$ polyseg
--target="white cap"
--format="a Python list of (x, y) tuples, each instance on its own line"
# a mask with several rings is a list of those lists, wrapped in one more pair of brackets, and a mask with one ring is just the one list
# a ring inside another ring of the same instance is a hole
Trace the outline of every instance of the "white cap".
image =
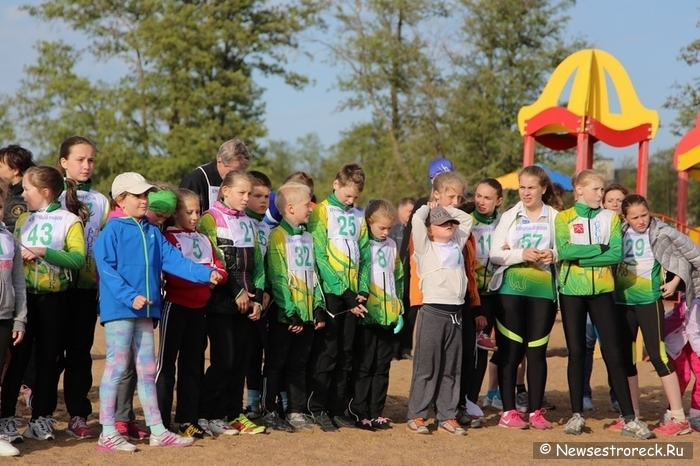
[(115, 199), (123, 193), (129, 193), (137, 195), (141, 194), (155, 188), (156, 187), (146, 182), (145, 178), (140, 174), (133, 172), (127, 172), (119, 175), (115, 178), (112, 184), (111, 193), (112, 198)]

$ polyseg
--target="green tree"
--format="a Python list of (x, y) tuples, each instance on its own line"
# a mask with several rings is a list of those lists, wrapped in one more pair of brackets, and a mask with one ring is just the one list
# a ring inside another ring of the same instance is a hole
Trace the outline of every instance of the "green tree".
[[(677, 110), (678, 114), (674, 122), (671, 123), (671, 127), (674, 133), (678, 136), (684, 135), (685, 131), (693, 127), (697, 117), (700, 112), (700, 77), (694, 77), (690, 83), (680, 83), (676, 82), (673, 87), (675, 93), (667, 98), (664, 107)], [(688, 65), (692, 67), (700, 63), (700, 39), (696, 39), (681, 49), (678, 59)], [(700, 29), (700, 20), (696, 26)]]
[[(304, 0), (271, 3), (261, 0), (229, 0), (213, 2), (204, 0), (130, 0), (122, 3), (109, 0), (45, 0), (25, 8), (35, 17), (46, 22), (57, 21), (84, 34), (87, 40), (86, 48), (76, 49), (61, 43), (39, 43), (39, 63), (28, 70), (18, 97), (21, 107), (19, 125), (30, 133), (44, 156), (54, 152), (61, 138), (81, 131), (97, 141), (104, 157), (116, 159), (100, 167), (108, 170), (99, 174), (110, 179), (124, 165), (140, 169), (148, 178), (174, 182), (198, 164), (211, 160), (221, 142), (234, 137), (242, 138), (254, 149), (257, 140), (264, 135), (262, 89), (253, 79), (253, 73), (282, 76), (288, 84), (298, 88), (306, 84), (307, 78), (286, 70), (287, 51), (298, 48), (298, 33), (317, 23), (323, 2)], [(125, 73), (110, 83), (94, 82), (75, 74), (74, 66), (83, 59), (122, 64)], [(62, 118), (57, 127), (45, 133), (33, 128), (49, 128), (59, 114)]]

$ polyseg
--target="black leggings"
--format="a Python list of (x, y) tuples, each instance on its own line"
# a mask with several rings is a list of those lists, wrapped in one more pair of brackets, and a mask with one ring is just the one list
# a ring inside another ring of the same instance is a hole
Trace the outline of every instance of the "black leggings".
[(465, 303), (462, 320), (463, 340), (463, 350), (460, 398), (460, 405), (465, 405), (465, 397), (473, 403), (477, 403), (488, 363), (488, 351), (475, 348), (476, 340), (475, 317), (480, 316), (486, 317), (487, 325), (482, 331), (489, 336), (493, 327), (496, 309), (501, 306), (498, 294), (481, 295), (481, 306), (469, 310), (469, 304)]
[(497, 343), (499, 348), (498, 369), (498, 377), (504, 412), (516, 409), (515, 392), (517, 370), (525, 354), (528, 360), (527, 371), (529, 406), (531, 413), (541, 409), (547, 376), (546, 352), (550, 334), (556, 317), (556, 302), (549, 299), (510, 295), (500, 295), (501, 307), (496, 309)]
[(618, 305), (619, 311), (625, 315), (629, 330), (627, 338), (632, 341), (625, 354), (628, 365), (627, 374), (637, 375), (636, 363), (635, 344), (639, 328), (641, 328), (644, 344), (650, 359), (659, 377), (667, 376), (675, 371), (669, 360), (664, 347), (664, 309), (662, 301), (659, 300), (653, 303), (641, 305)]
[(631, 346), (622, 312), (616, 308), (611, 292), (593, 296), (572, 296), (560, 295), (563, 327), (569, 356), (567, 373), (572, 413), (583, 413), (583, 392), (586, 343), (586, 322), (588, 313), (599, 334), (601, 351), (611, 383), (619, 402), (622, 415), (626, 417), (634, 415), (627, 376), (635, 375), (628, 372), (625, 355), (626, 349)]

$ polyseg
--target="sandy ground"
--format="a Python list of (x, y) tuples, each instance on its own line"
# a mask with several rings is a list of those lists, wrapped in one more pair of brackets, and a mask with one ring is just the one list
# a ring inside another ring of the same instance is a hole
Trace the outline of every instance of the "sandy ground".
[[(549, 346), (549, 374), (546, 395), (558, 408), (545, 416), (555, 425), (552, 431), (515, 431), (497, 427), (499, 413), (488, 407), (486, 411), (486, 428), (469, 429), (466, 438), (443, 435), (418, 436), (405, 432), (406, 408), (412, 362), (396, 360), (392, 365), (386, 415), (396, 422), (392, 431), (369, 432), (346, 428), (339, 433), (324, 433), (318, 430), (311, 433), (274, 433), (265, 435), (225, 437), (197, 442), (193, 447), (180, 450), (149, 447), (145, 442), (136, 454), (106, 453), (95, 451), (96, 440), (74, 440), (64, 432), (68, 418), (62, 401), (55, 415), (59, 421), (56, 441), (41, 442), (31, 440), (17, 446), (23, 455), (10, 461), (25, 464), (125, 464), (205, 464), (209, 466), (247, 462), (251, 464), (299, 464), (316, 465), (335, 464), (414, 465), (457, 464), (541, 464), (549, 461), (533, 459), (533, 442), (586, 442), (616, 443), (630, 441), (635, 445), (647, 446), (651, 441), (625, 440), (619, 434), (605, 429), (617, 415), (610, 411), (606, 372), (602, 360), (595, 361), (592, 383), (596, 410), (587, 415), (588, 432), (579, 437), (564, 435), (562, 426), (571, 415), (566, 378), (566, 352), (561, 324), (557, 320)], [(649, 362), (639, 364), (642, 415), (652, 428), (665, 410), (665, 399), (658, 379)], [(95, 380), (90, 394), (95, 414), (99, 409), (98, 387), (104, 364), (104, 331), (98, 326), (93, 350), (94, 362), (93, 371)], [(696, 452), (696, 457), (700, 457), (700, 434), (693, 433), (685, 436), (659, 439), (663, 443), (671, 441), (692, 442)], [(625, 463), (633, 464), (675, 465), (692, 462), (666, 459), (644, 460), (635, 459)], [(587, 459), (573, 461), (600, 464), (618, 464), (620, 460)], [(20, 400), (18, 416), (28, 420), (30, 412)], [(95, 429), (100, 429), (94, 413), (88, 423)], [(686, 394), (685, 407), (687, 413), (689, 398)], [(136, 413), (143, 421), (140, 406)]]

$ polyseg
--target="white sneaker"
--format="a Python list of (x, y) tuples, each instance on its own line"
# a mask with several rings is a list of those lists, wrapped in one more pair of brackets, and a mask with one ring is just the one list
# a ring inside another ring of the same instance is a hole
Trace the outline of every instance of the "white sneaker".
[(482, 407), (492, 407), (498, 410), (503, 410), (503, 406), (501, 397), (500, 396), (500, 392), (493, 397), (493, 398), (486, 396), (484, 396), (482, 404)]
[(6, 436), (11, 443), (22, 443), (24, 439), (22, 435), (18, 431), (17, 427), (21, 425), (21, 422), (13, 416), (11, 416), (6, 418), (0, 419), (0, 435)]
[(129, 443), (117, 430), (106, 435), (101, 433), (98, 438), (98, 442), (96, 447), (98, 451), (120, 451), (134, 453), (138, 448), (134, 445)]
[(213, 438), (214, 434), (209, 425), (208, 421), (205, 419), (198, 419), (197, 425), (198, 425), (200, 429), (201, 429), (209, 436)]
[(582, 431), (585, 426), (585, 420), (580, 413), (575, 413), (565, 426), (564, 431), (565, 434), (576, 435), (581, 435)]
[(168, 430), (159, 435), (154, 435), (152, 432), (149, 441), (149, 446), (154, 447), (160, 447), (162, 446), (179, 448), (192, 446), (195, 440), (194, 438), (184, 437)]
[(229, 424), (224, 421), (220, 419), (213, 420), (209, 420), (208, 423), (210, 429), (213, 434), (218, 435), (238, 435), (239, 431), (230, 426)]
[(0, 457), (4, 457), (17, 456), (20, 454), (19, 450), (12, 445), (9, 441), (7, 437), (1, 436), (6, 438), (0, 438)]
[(37, 420), (30, 420), (23, 434), (24, 437), (28, 439), (47, 440), (55, 440), (54, 431), (54, 427), (58, 422), (50, 416), (44, 417), (40, 416)]

